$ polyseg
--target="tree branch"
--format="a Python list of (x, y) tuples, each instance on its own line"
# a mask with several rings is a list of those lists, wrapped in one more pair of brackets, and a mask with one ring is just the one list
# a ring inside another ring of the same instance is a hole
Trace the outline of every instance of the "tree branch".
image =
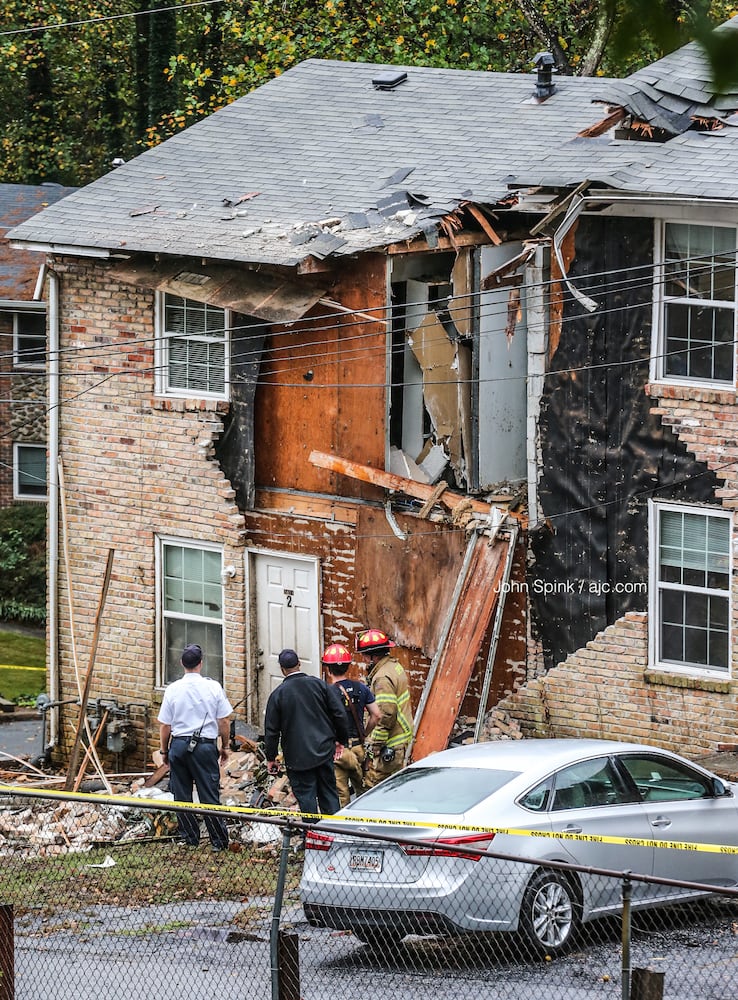
[(556, 32), (549, 27), (544, 17), (533, 0), (516, 0), (517, 4), (535, 33), (553, 55), (558, 73), (566, 75), (573, 75), (572, 68)]

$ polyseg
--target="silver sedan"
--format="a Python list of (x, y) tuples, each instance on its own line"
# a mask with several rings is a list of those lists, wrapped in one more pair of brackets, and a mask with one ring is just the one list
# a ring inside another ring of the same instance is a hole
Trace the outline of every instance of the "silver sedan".
[[(686, 880), (716, 887), (738, 885), (738, 854), (655, 847), (654, 840), (738, 846), (738, 788), (677, 755), (645, 745), (601, 740), (559, 739), (493, 742), (460, 747), (434, 754), (387, 779), (341, 810), (340, 833), (326, 831), (320, 823), (307, 834), (301, 897), (310, 924), (351, 931), (363, 941), (387, 944), (410, 934), (451, 934), (486, 931), (521, 931), (536, 952), (554, 955), (566, 949), (582, 923), (619, 910), (622, 901), (620, 880), (515, 862), (516, 857)], [(694, 895), (693, 890), (633, 882), (633, 906), (663, 905)], [(409, 845), (374, 839), (379, 834), (412, 839)], [(475, 848), (480, 857), (464, 856), (458, 848)], [(502, 828), (526, 833), (497, 833), (482, 828)]]

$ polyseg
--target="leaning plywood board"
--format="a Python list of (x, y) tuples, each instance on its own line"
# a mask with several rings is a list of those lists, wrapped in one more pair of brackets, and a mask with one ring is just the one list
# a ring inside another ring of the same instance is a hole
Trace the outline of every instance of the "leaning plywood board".
[(492, 540), (481, 534), (476, 540), (452, 615), (446, 638), (437, 655), (420, 717), (417, 721), (411, 756), (414, 762), (436, 751), (446, 748), (496, 607), (507, 564), (506, 557), (510, 539), (501, 537)]

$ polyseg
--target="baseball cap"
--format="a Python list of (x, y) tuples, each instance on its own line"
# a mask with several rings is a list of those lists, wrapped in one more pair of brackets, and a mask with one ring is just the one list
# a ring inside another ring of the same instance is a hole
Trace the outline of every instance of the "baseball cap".
[(183, 666), (190, 669), (196, 667), (202, 660), (202, 650), (200, 646), (196, 644), (189, 644), (184, 649), (182, 653), (181, 660)]
[(291, 649), (283, 649), (278, 656), (278, 661), (281, 668), (286, 669), (292, 669), (299, 665), (299, 658), (295, 650)]

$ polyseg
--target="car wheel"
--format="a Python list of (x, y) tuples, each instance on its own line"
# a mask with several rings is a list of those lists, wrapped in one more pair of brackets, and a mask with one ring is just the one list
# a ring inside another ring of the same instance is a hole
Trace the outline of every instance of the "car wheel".
[(557, 955), (566, 951), (579, 928), (581, 907), (577, 890), (570, 880), (556, 872), (539, 871), (531, 879), (524, 894), (520, 915), (520, 927), (530, 946), (539, 954)]

